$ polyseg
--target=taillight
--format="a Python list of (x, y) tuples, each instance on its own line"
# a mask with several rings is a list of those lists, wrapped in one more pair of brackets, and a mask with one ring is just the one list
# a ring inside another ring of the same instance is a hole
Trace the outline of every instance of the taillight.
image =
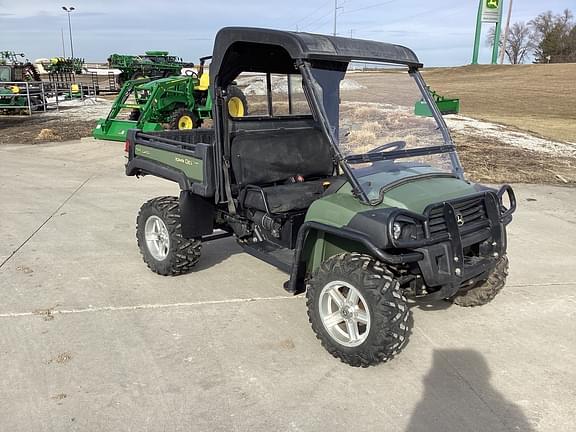
[(130, 151), (131, 144), (132, 143), (128, 140), (125, 141), (124, 151), (127, 153)]

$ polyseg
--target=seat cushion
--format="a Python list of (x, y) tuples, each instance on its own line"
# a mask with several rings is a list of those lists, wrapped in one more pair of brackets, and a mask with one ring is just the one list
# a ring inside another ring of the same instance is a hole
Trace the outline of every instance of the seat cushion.
[(284, 129), (276, 131), (245, 131), (233, 137), (231, 143), (231, 158), (232, 170), (236, 184), (244, 186), (249, 185), (258, 185), (282, 182), (293, 176), (300, 175), (306, 178), (314, 178), (331, 175), (334, 169), (334, 164), (329, 144), (321, 131), (315, 128), (302, 128), (300, 129)]
[[(267, 200), (270, 212), (273, 213), (283, 213), (287, 212), (307, 209), (315, 200), (321, 197), (324, 191), (322, 179), (312, 181), (282, 185), (266, 187), (262, 188)], [(263, 200), (262, 193), (258, 190), (250, 189), (245, 192), (244, 207), (258, 210), (266, 212), (266, 208)]]

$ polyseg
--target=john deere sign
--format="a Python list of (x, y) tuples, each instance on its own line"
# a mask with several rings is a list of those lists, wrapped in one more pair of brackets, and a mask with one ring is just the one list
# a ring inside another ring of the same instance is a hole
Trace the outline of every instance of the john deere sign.
[(500, 19), (501, 0), (482, 0), (483, 5), (482, 12), (482, 16), (481, 20), (485, 23), (498, 23)]
[[(478, 60), (481, 35), (482, 24), (487, 23), (496, 24), (495, 35), (495, 41), (499, 41), (500, 37), (503, 4), (502, 6), (503, 0), (480, 0), (477, 18), (476, 32), (472, 64), (477, 64)], [(499, 44), (494, 42), (492, 57), (492, 63), (495, 64), (497, 63)]]

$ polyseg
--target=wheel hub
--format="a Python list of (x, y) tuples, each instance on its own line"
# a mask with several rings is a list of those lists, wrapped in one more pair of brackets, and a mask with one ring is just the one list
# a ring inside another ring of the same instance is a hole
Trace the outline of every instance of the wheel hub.
[(349, 320), (349, 319), (353, 318), (353, 310), (349, 305), (345, 305), (341, 310), (341, 314), (344, 319)]
[(168, 255), (170, 248), (170, 237), (167, 228), (162, 219), (157, 216), (153, 215), (147, 219), (145, 226), (145, 239), (147, 248), (153, 258), (159, 261), (163, 261)]
[(363, 343), (368, 336), (370, 329), (370, 315), (367, 303), (359, 290), (349, 283), (340, 281), (334, 281), (327, 284), (321, 291), (319, 301), (319, 311), (322, 322), (326, 331), (335, 341), (344, 346), (349, 347), (357, 346)]

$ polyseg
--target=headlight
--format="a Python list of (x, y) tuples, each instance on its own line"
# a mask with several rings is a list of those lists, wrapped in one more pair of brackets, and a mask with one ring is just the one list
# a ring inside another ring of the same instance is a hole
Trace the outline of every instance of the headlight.
[(402, 226), (400, 223), (396, 222), (394, 222), (393, 225), (393, 236), (394, 240), (399, 240), (401, 236), (402, 232)]

